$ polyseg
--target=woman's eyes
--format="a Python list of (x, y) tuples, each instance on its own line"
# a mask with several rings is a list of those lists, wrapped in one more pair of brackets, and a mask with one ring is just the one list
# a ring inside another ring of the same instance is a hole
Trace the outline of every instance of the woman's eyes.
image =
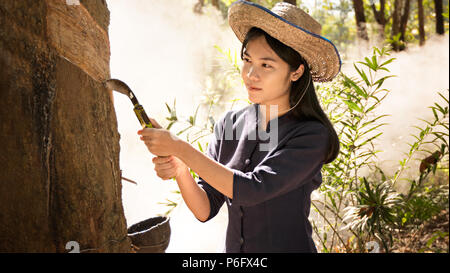
[[(261, 65), (265, 68), (270, 68), (272, 67), (268, 64), (264, 63)], [(250, 60), (249, 59), (244, 57), (243, 60), (245, 62), (250, 62)]]

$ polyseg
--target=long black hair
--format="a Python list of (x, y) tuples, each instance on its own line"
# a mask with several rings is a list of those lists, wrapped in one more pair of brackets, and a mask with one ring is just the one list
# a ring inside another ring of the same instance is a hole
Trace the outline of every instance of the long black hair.
[(298, 52), (274, 38), (261, 29), (253, 27), (247, 33), (242, 45), (241, 52), (241, 59), (243, 59), (243, 53), (248, 43), (252, 40), (261, 36), (264, 36), (267, 42), (274, 52), (290, 66), (290, 71), (296, 71), (302, 63), (305, 69), (303, 75), (296, 81), (292, 82), (291, 90), (289, 96), (290, 107), (295, 107), (291, 110), (296, 118), (303, 120), (315, 120), (320, 122), (326, 126), (329, 130), (329, 147), (328, 152), (324, 161), (325, 164), (332, 162), (338, 155), (340, 142), (336, 132), (332, 124), (322, 108), (317, 98), (314, 85), (312, 82), (312, 78), (308, 64)]

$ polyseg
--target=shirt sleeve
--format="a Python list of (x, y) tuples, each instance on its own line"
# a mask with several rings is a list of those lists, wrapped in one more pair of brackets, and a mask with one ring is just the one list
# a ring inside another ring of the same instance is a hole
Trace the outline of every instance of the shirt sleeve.
[[(210, 205), (210, 213), (208, 218), (204, 221), (198, 220), (204, 222), (208, 221), (216, 216), (226, 199), (224, 195), (208, 184), (203, 178), (199, 177), (198, 183), (205, 191), (208, 197)], [(214, 134), (211, 136), (206, 153), (207, 156), (216, 161), (218, 161), (218, 153), (220, 146), (221, 139), (223, 132), (223, 117), (217, 122), (215, 123), (214, 128)]]
[(233, 197), (232, 204), (240, 206), (252, 206), (257, 204), (285, 194), (292, 190), (296, 189), (311, 181), (316, 174), (321, 171), (328, 147), (328, 133), (327, 128), (318, 122), (315, 122), (310, 125), (303, 127), (300, 132), (289, 139), (283, 147), (271, 153), (250, 172), (244, 172), (237, 170), (233, 170)]

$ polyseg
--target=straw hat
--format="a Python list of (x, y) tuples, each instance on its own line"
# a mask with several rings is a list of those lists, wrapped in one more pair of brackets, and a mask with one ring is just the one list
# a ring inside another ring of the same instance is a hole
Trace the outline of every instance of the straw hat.
[(240, 41), (243, 42), (247, 33), (253, 26), (263, 30), (273, 37), (297, 51), (308, 63), (311, 73), (313, 81), (320, 82), (330, 81), (340, 72), (341, 62), (339, 54), (333, 43), (320, 35), (321, 31), (321, 25), (309, 15), (299, 8), (291, 4), (284, 2), (279, 2), (270, 10), (257, 4), (242, 0), (233, 3), (230, 7), (228, 13), (228, 20), (231, 27)]

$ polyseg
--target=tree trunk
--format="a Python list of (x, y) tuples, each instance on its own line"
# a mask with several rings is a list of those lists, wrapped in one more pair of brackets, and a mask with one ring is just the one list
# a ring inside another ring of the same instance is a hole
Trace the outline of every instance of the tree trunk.
[(371, 6), (376, 22), (377, 22), (379, 31), (378, 32), (378, 38), (381, 43), (385, 40), (385, 28), (387, 20), (385, 16), (385, 4), (386, 6), (385, 0), (380, 0), (380, 8), (381, 9), (377, 10), (374, 2), (371, 2)]
[(405, 36), (406, 30), (409, 17), (410, 7), (410, 0), (406, 0), (405, 4), (401, 18), (401, 26), (400, 24), (401, 37), (402, 41), (406, 41)]
[(392, 45), (393, 50), (400, 51), (405, 49), (405, 33), (409, 14), (409, 10), (410, 0), (395, 0), (394, 5), (393, 19), (391, 37), (392, 39), (396, 36), (400, 34), (399, 42), (393, 42)]
[(444, 35), (444, 19), (442, 14), (443, 12), (443, 0), (434, 0), (435, 9), (436, 19), (436, 33), (440, 35)]
[(423, 4), (423, 0), (418, 0), (418, 10), (419, 28), (419, 45), (422, 46), (425, 44), (425, 34), (424, 23), (425, 25), (424, 18), (424, 13)]
[(202, 10), (204, 6), (204, 0), (198, 0), (198, 2), (194, 5), (193, 10), (194, 13), (198, 14), (202, 14), (203, 12)]
[(110, 50), (108, 33), (109, 13), (105, 1), (93, 1), (57, 0), (25, 1), (3, 0), (0, 4), (0, 137), (1, 146), (0, 157), (0, 252), (67, 252), (66, 246), (72, 246), (74, 251), (95, 252), (129, 252), (131, 247), (121, 200), (121, 180), (119, 162), (119, 137), (116, 118), (111, 95), (100, 82), (110, 76), (109, 64)]
[(211, 0), (211, 4), (218, 9), (219, 9), (219, 0)]
[(366, 26), (366, 22), (364, 10), (363, 1), (361, 0), (352, 0), (355, 12), (355, 16), (357, 29), (357, 36), (358, 38), (363, 40), (368, 41), (369, 39)]

